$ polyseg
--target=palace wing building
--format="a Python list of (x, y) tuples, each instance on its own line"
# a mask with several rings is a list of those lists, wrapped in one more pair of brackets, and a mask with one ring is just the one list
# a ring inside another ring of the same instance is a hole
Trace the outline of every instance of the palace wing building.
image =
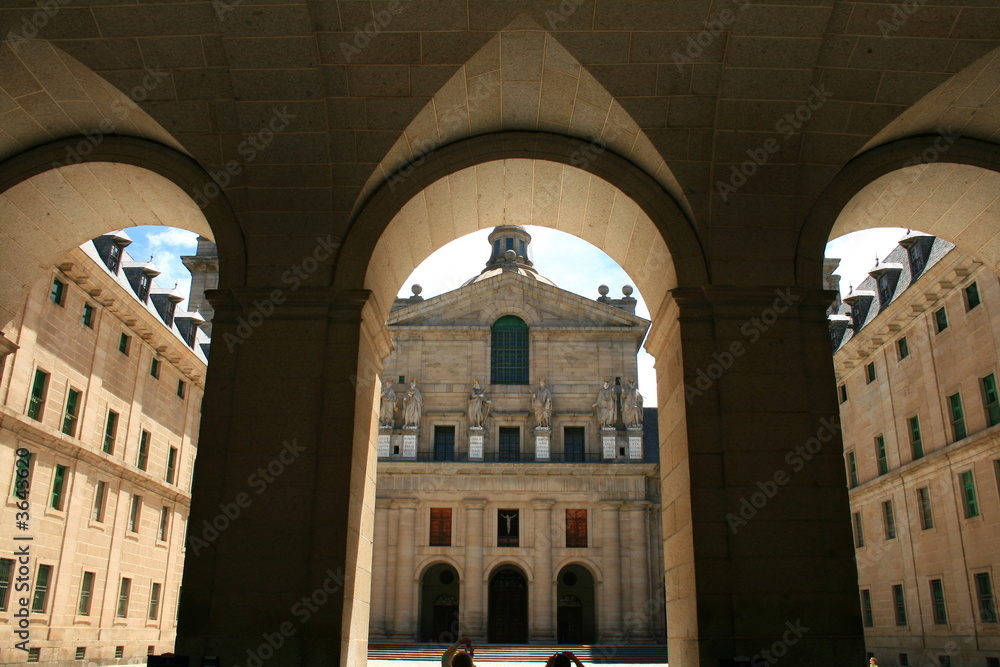
[(500, 226), (490, 234), (490, 255), (485, 270), (454, 291), (424, 300), (417, 285), (410, 299), (397, 299), (387, 324), (396, 350), (386, 359), (381, 401), (370, 632), (373, 641), (442, 642), (463, 635), (495, 643), (663, 642), (664, 632), (656, 410), (644, 409), (635, 384), (638, 351), (650, 322), (636, 316), (629, 286), (621, 299), (610, 299), (604, 286), (597, 301), (562, 290), (536, 272), (530, 259), (530, 235), (520, 226)]
[(993, 270), (939, 237), (910, 233), (835, 310), (831, 325), (860, 587), (860, 597), (867, 648), (884, 665), (1000, 665), (1000, 627), (996, 598), (997, 575), (1000, 570), (1000, 339), (1000, 284)]

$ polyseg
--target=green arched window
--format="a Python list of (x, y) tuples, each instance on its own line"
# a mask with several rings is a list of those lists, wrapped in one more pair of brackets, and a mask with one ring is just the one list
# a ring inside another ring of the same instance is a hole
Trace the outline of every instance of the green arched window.
[(529, 347), (528, 328), (524, 321), (514, 315), (507, 315), (498, 319), (492, 326), (491, 351), (491, 384), (528, 384)]

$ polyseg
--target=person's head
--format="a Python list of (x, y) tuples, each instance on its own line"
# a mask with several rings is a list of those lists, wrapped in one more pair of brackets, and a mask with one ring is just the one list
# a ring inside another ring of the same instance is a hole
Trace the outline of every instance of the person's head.
[(573, 662), (570, 657), (570, 654), (566, 652), (561, 652), (556, 655), (552, 663), (553, 667), (573, 667)]
[(451, 664), (452, 667), (475, 667), (472, 656), (468, 651), (460, 650), (452, 657)]
[(876, 658), (875, 657), (871, 657), (869, 661), (869, 664), (872, 665), (877, 665), (878, 663)]

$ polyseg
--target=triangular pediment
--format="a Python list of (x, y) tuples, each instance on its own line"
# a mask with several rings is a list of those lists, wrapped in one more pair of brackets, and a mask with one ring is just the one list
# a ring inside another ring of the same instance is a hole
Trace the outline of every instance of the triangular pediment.
[(650, 322), (620, 309), (573, 293), (513, 272), (504, 273), (395, 310), (390, 315), (387, 322), (390, 328), (410, 326), (445, 327), (489, 327), (500, 316), (510, 314), (518, 315), (531, 327), (571, 327), (576, 326), (633, 328), (644, 332)]

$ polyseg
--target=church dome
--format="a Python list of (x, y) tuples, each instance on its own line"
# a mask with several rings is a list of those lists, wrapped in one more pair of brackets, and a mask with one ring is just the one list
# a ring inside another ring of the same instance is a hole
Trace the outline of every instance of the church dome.
[(488, 238), (491, 249), (491, 253), (484, 269), (481, 273), (464, 282), (462, 287), (482, 281), (505, 272), (513, 272), (549, 285), (555, 286), (554, 282), (538, 273), (533, 267), (533, 263), (530, 259), (530, 247), (531, 237), (524, 227), (519, 225), (502, 225), (494, 228)]

